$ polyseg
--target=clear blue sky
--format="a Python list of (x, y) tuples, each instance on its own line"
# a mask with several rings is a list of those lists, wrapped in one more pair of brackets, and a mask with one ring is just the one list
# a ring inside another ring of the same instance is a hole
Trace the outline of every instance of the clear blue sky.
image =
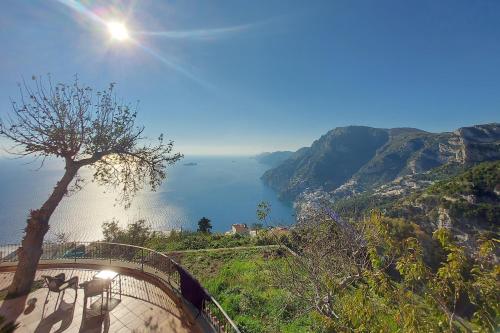
[[(81, 81), (101, 89), (109, 82), (118, 82), (118, 95), (129, 101), (140, 100), (140, 118), (152, 137), (163, 131), (168, 138), (174, 139), (182, 152), (189, 154), (242, 154), (281, 149), (295, 149), (307, 145), (331, 128), (353, 124), (380, 127), (415, 127), (431, 131), (452, 130), (461, 126), (500, 120), (500, 1), (496, 0), (402, 0), (250, 1), (223, 0), (217, 1), (94, 1), (18, 0), (3, 0), (0, 5), (0, 116), (10, 108), (9, 97), (18, 97), (16, 84), (20, 79), (50, 72), (56, 81), (70, 81), (75, 73), (79, 74)], [(111, 40), (104, 21), (125, 21), (134, 42)]]

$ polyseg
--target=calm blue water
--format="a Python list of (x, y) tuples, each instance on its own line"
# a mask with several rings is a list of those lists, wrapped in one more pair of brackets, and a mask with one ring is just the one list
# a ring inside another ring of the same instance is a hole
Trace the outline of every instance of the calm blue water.
[[(89, 181), (82, 191), (64, 198), (51, 219), (51, 229), (47, 237), (52, 237), (54, 232), (67, 232), (74, 240), (95, 240), (101, 237), (101, 223), (116, 217), (123, 226), (142, 217), (156, 230), (187, 229), (196, 229), (198, 220), (203, 216), (210, 218), (215, 231), (227, 231), (232, 223), (245, 223), (250, 224), (256, 222), (256, 206), (262, 199), (271, 203), (273, 224), (291, 224), (294, 220), (292, 207), (278, 200), (274, 192), (262, 184), (259, 178), (267, 168), (250, 157), (186, 157), (178, 164), (169, 169), (167, 180), (157, 192), (142, 191), (135, 199), (131, 208), (126, 210), (115, 204), (115, 197), (112, 191), (103, 192), (107, 190)], [(62, 166), (54, 162), (47, 164), (43, 169), (36, 171), (37, 165), (24, 165), (22, 161), (0, 159), (0, 243), (19, 241), (30, 209), (39, 207), (48, 196), (51, 190), (62, 174)], [(190, 162), (196, 162), (197, 166), (184, 166)]]

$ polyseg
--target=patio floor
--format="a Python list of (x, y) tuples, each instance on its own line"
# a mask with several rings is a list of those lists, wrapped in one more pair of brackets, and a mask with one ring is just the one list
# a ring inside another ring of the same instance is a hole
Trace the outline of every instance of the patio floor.
[[(190, 316), (186, 315), (170, 296), (161, 289), (153, 284), (136, 277), (122, 274), (121, 278), (122, 288), (122, 299), (112, 310), (106, 311), (101, 315), (100, 311), (83, 311), (84, 294), (82, 289), (78, 290), (76, 300), (74, 290), (68, 289), (55, 309), (57, 293), (50, 293), (47, 303), (43, 304), (47, 295), (48, 289), (44, 287), (33, 291), (26, 297), (0, 301), (0, 314), (9, 320), (15, 319), (21, 325), (16, 332), (180, 332), (201, 332), (194, 320), (189, 320)], [(60, 273), (65, 273), (67, 279), (73, 276), (79, 276), (79, 283), (90, 280), (99, 271), (95, 270), (67, 268), (69, 269), (43, 269), (37, 271), (36, 280), (41, 279), (41, 275), (49, 275), (54, 276)], [(13, 279), (13, 272), (0, 272), (0, 291), (8, 287)], [(117, 290), (115, 286), (113, 290)]]

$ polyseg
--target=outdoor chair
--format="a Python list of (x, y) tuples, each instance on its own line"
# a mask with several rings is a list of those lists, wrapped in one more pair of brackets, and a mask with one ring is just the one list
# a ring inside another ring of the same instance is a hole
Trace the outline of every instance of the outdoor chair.
[(90, 309), (95, 308), (99, 303), (101, 316), (103, 312), (104, 290), (109, 282), (106, 280), (95, 279), (93, 280), (87, 281), (79, 285), (83, 287), (84, 293), (84, 313), (88, 311), (89, 309), (87, 306), (88, 299), (96, 296), (100, 296), (100, 300), (90, 304)]
[(77, 298), (78, 284), (78, 276), (70, 277), (72, 278), (65, 280), (65, 273), (61, 273), (55, 276), (43, 275), (41, 276), (45, 281), (48, 290), (43, 309), (42, 318), (44, 313), (45, 308), (45, 304), (47, 304), (49, 296), (51, 292), (58, 294), (55, 305), (54, 310), (56, 309), (62, 292), (63, 296), (62, 295), (61, 301), (64, 296), (66, 289), (70, 288), (75, 290), (75, 296), (74, 301), (75, 303)]

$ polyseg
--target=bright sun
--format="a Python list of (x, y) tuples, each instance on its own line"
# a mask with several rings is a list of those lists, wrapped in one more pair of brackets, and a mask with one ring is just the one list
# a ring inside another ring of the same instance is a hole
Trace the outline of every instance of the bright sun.
[(129, 34), (127, 29), (125, 25), (124, 24), (119, 22), (113, 21), (114, 22), (110, 22), (107, 24), (108, 30), (112, 38), (120, 41), (124, 41), (128, 39), (129, 38)]

